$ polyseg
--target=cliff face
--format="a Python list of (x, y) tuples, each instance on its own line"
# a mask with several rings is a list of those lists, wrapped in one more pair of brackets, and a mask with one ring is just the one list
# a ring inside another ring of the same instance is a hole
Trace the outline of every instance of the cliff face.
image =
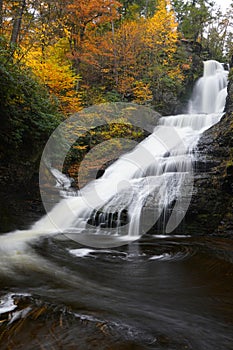
[(230, 72), (230, 77), (228, 87), (228, 94), (225, 111), (225, 114), (219, 123), (206, 131), (200, 140), (198, 146), (198, 159), (195, 171), (194, 192), (188, 212), (185, 219), (185, 234), (210, 234), (233, 235), (233, 81), (232, 72)]

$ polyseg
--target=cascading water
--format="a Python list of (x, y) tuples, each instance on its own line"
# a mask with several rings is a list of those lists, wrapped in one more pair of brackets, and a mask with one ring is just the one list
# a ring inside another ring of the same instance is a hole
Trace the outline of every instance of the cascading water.
[[(155, 221), (181, 196), (181, 202), (186, 200), (192, 190), (192, 185), (190, 179), (194, 158), (193, 152), (198, 142), (200, 135), (207, 129), (219, 121), (225, 106), (225, 101), (227, 93), (227, 76), (228, 72), (224, 70), (223, 65), (218, 62), (211, 60), (204, 63), (204, 76), (197, 81), (189, 107), (190, 114), (179, 115), (161, 118), (159, 124), (152, 135), (142, 142), (131, 152), (123, 156), (108, 169), (100, 180), (91, 184), (81, 193), (86, 199), (94, 190), (100, 193), (104, 193), (104, 205), (96, 206), (94, 211), (85, 203), (83, 207), (83, 211), (78, 220), (74, 222), (74, 230), (77, 234), (77, 227), (82, 227), (83, 233), (90, 222), (99, 227), (99, 234), (109, 231), (109, 227), (117, 225), (116, 232), (120, 235), (134, 238), (139, 236), (145, 232), (151, 221)], [(183, 209), (187, 209), (189, 202), (178, 205), (168, 223), (166, 227), (164, 222), (161, 229), (169, 233), (177, 226), (177, 221), (181, 221), (184, 215)], [(126, 228), (120, 226), (122, 210), (127, 210), (129, 223)], [(143, 216), (144, 212), (147, 207), (154, 210), (148, 210), (149, 214)], [(112, 220), (112, 212), (118, 217)], [(152, 203), (148, 203), (148, 198), (153, 198)], [(75, 234), (68, 235), (75, 240)], [(118, 184), (113, 189), (112, 183)], [(90, 243), (84, 239), (83, 243)]]
[(223, 111), (225, 105), (225, 101), (227, 94), (227, 81), (228, 71), (225, 71), (222, 64), (213, 60), (204, 62), (204, 70), (203, 77), (199, 79), (194, 89), (192, 98), (189, 104), (189, 114), (204, 113), (208, 114), (213, 113), (218, 113)]
[(17, 244), (45, 235), (54, 234), (61, 232), (70, 238), (95, 247), (103, 247), (119, 245), (123, 238), (126, 242), (139, 237), (151, 227), (151, 222), (155, 222), (171, 206), (177, 201), (177, 206), (166, 225), (162, 229), (168, 233), (172, 231), (182, 219), (190, 201), (192, 188), (191, 176), (194, 157), (194, 150), (202, 133), (220, 120), (225, 106), (227, 79), (227, 73), (221, 64), (215, 61), (206, 61), (204, 65), (204, 76), (198, 80), (189, 106), (189, 114), (178, 115), (161, 118), (158, 125), (150, 136), (136, 146), (134, 150), (122, 156), (106, 170), (102, 177), (85, 186), (77, 197), (72, 197), (64, 199), (54, 207), (48, 215), (39, 221), (29, 231), (11, 233), (2, 237), (2, 247), (11, 245), (8, 239), (16, 237)]

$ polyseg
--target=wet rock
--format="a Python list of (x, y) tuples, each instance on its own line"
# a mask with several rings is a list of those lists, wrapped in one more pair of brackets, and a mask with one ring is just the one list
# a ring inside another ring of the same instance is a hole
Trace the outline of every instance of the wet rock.
[(129, 223), (129, 219), (127, 210), (123, 209), (122, 211), (111, 212), (107, 213), (100, 210), (96, 211), (93, 211), (90, 218), (87, 223), (88, 225), (104, 228), (115, 228), (121, 226), (123, 226)]
[(190, 207), (185, 218), (185, 233), (190, 234), (216, 234), (233, 235), (233, 213), (232, 215), (233, 202), (233, 124), (232, 120), (233, 116), (233, 81), (230, 80), (228, 87), (228, 95), (226, 103), (225, 114), (219, 123), (205, 132), (199, 142), (198, 149), (198, 159), (195, 169), (194, 190)]
[(85, 315), (82, 311), (74, 310), (63, 305), (46, 303), (39, 299), (32, 296), (26, 297), (13, 297), (14, 301), (17, 306), (13, 312), (7, 312), (2, 320), (0, 317), (0, 350), (13, 349), (21, 350), (38, 349), (54, 350), (67, 349), (71, 350), (84, 349), (90, 350), (95, 349), (102, 350), (119, 349), (137, 349), (145, 350), (150, 348), (151, 339), (145, 334), (136, 329), (132, 329), (125, 326), (119, 326), (114, 322), (107, 321), (99, 315), (88, 311)]
[[(32, 175), (30, 179), (26, 176), (23, 180), (23, 170), (19, 168), (18, 174), (14, 168), (5, 165), (1, 165), (0, 170), (0, 180), (1, 184), (0, 191), (0, 210), (1, 214), (0, 227), (0, 232), (8, 232), (17, 229), (26, 229), (34, 222), (40, 218), (44, 213), (43, 205), (41, 201), (38, 180), (38, 176)], [(11, 181), (13, 177), (15, 180)]]

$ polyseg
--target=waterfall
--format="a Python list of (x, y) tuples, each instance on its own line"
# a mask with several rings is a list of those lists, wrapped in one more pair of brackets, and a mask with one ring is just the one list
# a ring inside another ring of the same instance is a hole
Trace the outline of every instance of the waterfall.
[(189, 107), (189, 113), (206, 113), (206, 114), (223, 112), (225, 105), (225, 101), (227, 94), (227, 81), (228, 71), (225, 71), (222, 64), (213, 60), (208, 61), (204, 62), (204, 71), (203, 76), (197, 82), (194, 88), (193, 95), (190, 102)]
[[(21, 235), (26, 240), (53, 233), (61, 232), (71, 239), (89, 246), (98, 247), (116, 246), (136, 239), (148, 231), (159, 218), (162, 223), (160, 229), (167, 233), (171, 232), (183, 218), (190, 202), (192, 193), (192, 171), (195, 158), (195, 148), (202, 133), (220, 120), (225, 106), (227, 79), (227, 72), (220, 63), (212, 60), (204, 62), (204, 75), (197, 81), (189, 106), (189, 114), (170, 116), (161, 118), (153, 133), (139, 144), (130, 152), (123, 155), (106, 170), (102, 177), (86, 185), (76, 197), (65, 198), (53, 208), (49, 214), (37, 222), (28, 233)], [(70, 183), (64, 177), (59, 175), (59, 182), (61, 178), (63, 183)]]

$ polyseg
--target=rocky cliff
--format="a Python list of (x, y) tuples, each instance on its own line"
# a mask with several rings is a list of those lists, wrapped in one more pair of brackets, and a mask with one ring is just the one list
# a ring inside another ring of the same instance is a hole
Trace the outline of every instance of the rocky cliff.
[(195, 169), (194, 193), (192, 199), (188, 212), (185, 219), (185, 233), (198, 235), (201, 234), (208, 234), (233, 235), (233, 71), (232, 69), (229, 76), (228, 93), (224, 116), (218, 124), (206, 131), (200, 140), (198, 146), (198, 158)]

